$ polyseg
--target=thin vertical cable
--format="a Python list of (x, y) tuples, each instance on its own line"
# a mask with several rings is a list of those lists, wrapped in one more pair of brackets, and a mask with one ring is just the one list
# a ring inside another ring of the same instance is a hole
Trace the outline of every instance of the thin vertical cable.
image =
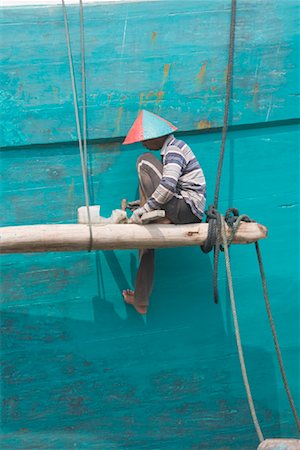
[(71, 48), (70, 37), (68, 23), (67, 12), (64, 0), (62, 0), (66, 38), (67, 44), (69, 63), (70, 71), (72, 87), (74, 108), (76, 123), (81, 164), (82, 173), (84, 189), (85, 200), (87, 211), (90, 238), (89, 247), (88, 251), (91, 251), (93, 242), (92, 226), (89, 207), (89, 197), (87, 177), (85, 161), (82, 143), (82, 137), (79, 116), (77, 96), (75, 80), (73, 64)]

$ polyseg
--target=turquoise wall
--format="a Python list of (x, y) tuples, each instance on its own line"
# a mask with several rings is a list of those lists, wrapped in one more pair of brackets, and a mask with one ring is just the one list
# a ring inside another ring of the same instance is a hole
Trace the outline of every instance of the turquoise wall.
[[(240, 373), (223, 263), (219, 273), (220, 305), (214, 305), (212, 294), (212, 257), (195, 248), (157, 250), (155, 284), (146, 320), (123, 304), (121, 290), (132, 286), (137, 266), (137, 251), (119, 251), (17, 255), (3, 255), (1, 259), (2, 300), (1, 305), (1, 339), (2, 448), (81, 449), (254, 449), (257, 444)], [(122, 147), (117, 138), (123, 135), (140, 107), (148, 107), (193, 133), (178, 133), (196, 152), (207, 178), (209, 203), (212, 199), (221, 138), (220, 133), (196, 132), (197, 128), (221, 125), (224, 94), (225, 36), (227, 32), (229, 2), (196, 2), (179, 3), (174, 1), (86, 7), (89, 135), (93, 138), (115, 137), (114, 141), (91, 142), (88, 147), (93, 202), (102, 206), (102, 215), (109, 215), (123, 197), (136, 198), (137, 179), (134, 162), (143, 150), (140, 145)], [(297, 82), (294, 23), (296, 2), (264, 2), (264, 15), (261, 4), (239, 1), (236, 67), (235, 66), (233, 123), (245, 125), (243, 130), (234, 128), (229, 133), (222, 181), (220, 207), (223, 211), (232, 204), (269, 228), (269, 238), (261, 244), (273, 312), (292, 393), (300, 408), (299, 377), (299, 127), (289, 119), (297, 117)], [(6, 43), (2, 88), (6, 99), (2, 132), (0, 214), (2, 226), (41, 223), (76, 223), (77, 209), (84, 201), (78, 148), (76, 138), (60, 8), (16, 8), (2, 10)], [(232, 246), (231, 255), (242, 341), (257, 413), (265, 437), (297, 436), (282, 383), (266, 315), (254, 246)], [(165, 64), (170, 64), (161, 100), (142, 94), (159, 91)], [(78, 30), (78, 10), (70, 8), (72, 40)], [(251, 94), (255, 65), (260, 82), (259, 94)], [(212, 73), (216, 73), (217, 93), (212, 90)], [(193, 83), (200, 70), (199, 90)], [(129, 14), (123, 47), (124, 25)], [(23, 92), (15, 96), (21, 82)]]
[[(137, 254), (133, 251), (118, 251), (68, 254), (14, 255), (2, 257), (2, 361), (2, 424), (7, 448), (23, 448), (33, 442), (36, 448), (60, 448), (69, 448), (77, 442), (78, 448), (185, 448), (237, 448), (254, 449), (256, 441), (242, 383), (234, 338), (224, 271), (220, 272), (220, 304), (215, 306), (212, 296), (212, 260), (195, 247), (157, 251), (155, 285), (146, 322), (122, 302), (121, 289), (132, 286), (137, 264)], [(283, 126), (266, 130), (231, 132), (222, 183), (222, 210), (233, 204), (269, 227), (269, 238), (261, 244), (274, 316), (292, 391), (299, 406), (299, 310), (298, 259), (299, 241), (297, 231), (299, 224), (298, 206), (299, 156), (297, 149), (299, 135), (296, 126)], [(16, 224), (75, 221), (76, 209), (83, 201), (78, 149), (74, 146), (58, 146), (49, 150), (42, 148), (3, 151), (1, 160), (4, 177), (1, 205), (6, 224)], [(266, 436), (295, 436), (295, 429), (280, 377), (266, 315), (253, 246), (234, 246), (231, 253), (242, 339), (258, 416)], [(103, 213), (108, 215), (124, 194), (130, 199), (135, 198), (136, 185), (135, 160), (142, 147), (120, 148), (117, 144), (89, 146), (93, 169), (92, 183), (95, 200), (103, 206)], [(220, 134), (183, 136), (196, 152), (207, 175), (210, 199), (212, 194), (220, 140)]]
[[(85, 23), (87, 74), (87, 100), (90, 138), (103, 138), (125, 135), (139, 108), (145, 108), (165, 115), (183, 131), (220, 126), (223, 120), (230, 6), (230, 0), (198, 1), (166, 1), (89, 5), (85, 6)], [(62, 7), (40, 8), (3, 8), (1, 13), (2, 35), (5, 45), (2, 51), (3, 70), (1, 76), (3, 123), (5, 133), (1, 133), (1, 144), (7, 146), (49, 142), (76, 141), (76, 134)], [(265, 0), (261, 1), (239, 0), (238, 4), (232, 114), (232, 124), (243, 124), (287, 119), (298, 117), (299, 64), (297, 42), (297, 19), (299, 15), (298, 1)], [(80, 46), (79, 9), (73, 6), (68, 8), (74, 64), (78, 77), (78, 90), (80, 98)]]

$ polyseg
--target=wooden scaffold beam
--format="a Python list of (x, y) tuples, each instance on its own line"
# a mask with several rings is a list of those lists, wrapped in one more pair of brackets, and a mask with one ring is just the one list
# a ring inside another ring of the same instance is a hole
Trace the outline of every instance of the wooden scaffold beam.
[[(92, 225), (93, 244), (92, 249), (97, 250), (127, 249), (166, 248), (185, 246), (201, 246), (207, 238), (208, 228), (208, 223), (178, 225), (170, 224), (151, 224), (147, 225), (125, 224)], [(0, 250), (1, 254), (20, 253), (49, 252), (63, 252), (87, 250), (89, 248), (90, 240), (89, 226), (84, 224), (51, 224), (47, 225), (14, 226), (0, 228)], [(251, 243), (267, 237), (267, 227), (254, 222), (248, 223), (242, 221), (232, 243), (239, 244)], [(227, 228), (228, 238), (231, 231)]]

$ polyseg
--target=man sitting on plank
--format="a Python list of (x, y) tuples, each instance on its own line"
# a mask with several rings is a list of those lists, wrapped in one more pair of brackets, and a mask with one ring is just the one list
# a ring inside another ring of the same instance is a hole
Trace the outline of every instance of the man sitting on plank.
[[(201, 222), (204, 212), (206, 201), (206, 186), (204, 174), (198, 161), (191, 149), (186, 143), (174, 137), (173, 133), (177, 128), (169, 122), (155, 114), (142, 109), (130, 130), (123, 144), (131, 144), (137, 142), (142, 142), (143, 146), (152, 151), (160, 151), (162, 163), (151, 153), (144, 153), (137, 159), (137, 168), (139, 180), (140, 200), (140, 207), (134, 210), (130, 221), (134, 223), (141, 223), (141, 217), (144, 213), (161, 209), (165, 211), (166, 219), (163, 223), (184, 224)], [(124, 302), (132, 305), (140, 314), (146, 314), (153, 283), (154, 267), (154, 249), (140, 250), (140, 262), (135, 284), (135, 291), (127, 289), (123, 291)]]

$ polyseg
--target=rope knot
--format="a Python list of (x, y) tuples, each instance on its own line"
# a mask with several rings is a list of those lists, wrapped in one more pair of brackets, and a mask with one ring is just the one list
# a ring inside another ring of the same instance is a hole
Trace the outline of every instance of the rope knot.
[(240, 215), (239, 212), (240, 211), (236, 208), (228, 208), (225, 215), (225, 221), (228, 226), (232, 228), (233, 228), (237, 221), (238, 222), (240, 223), (241, 221), (248, 222), (253, 222), (253, 220), (248, 216), (244, 214)]
[(207, 217), (206, 222), (210, 223), (208, 222), (213, 219), (216, 220), (218, 212), (214, 205), (210, 205), (207, 211), (205, 211), (206, 217)]

